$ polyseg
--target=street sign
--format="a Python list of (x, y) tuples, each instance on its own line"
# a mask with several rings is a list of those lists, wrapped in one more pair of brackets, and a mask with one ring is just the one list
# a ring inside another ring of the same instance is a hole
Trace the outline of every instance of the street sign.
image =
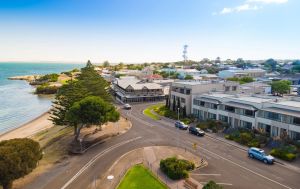
[(193, 143), (193, 149), (196, 150), (197, 148), (197, 143)]

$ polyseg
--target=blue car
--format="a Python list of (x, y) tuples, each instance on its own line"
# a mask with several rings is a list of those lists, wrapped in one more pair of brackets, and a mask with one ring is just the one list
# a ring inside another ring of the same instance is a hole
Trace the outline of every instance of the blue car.
[(273, 164), (275, 160), (273, 156), (269, 155), (266, 155), (264, 151), (264, 150), (258, 148), (252, 147), (248, 150), (248, 156), (252, 158), (254, 158), (264, 162), (266, 164)]
[(187, 130), (188, 128), (189, 127), (182, 122), (178, 121), (175, 122), (175, 127), (176, 127), (183, 130)]

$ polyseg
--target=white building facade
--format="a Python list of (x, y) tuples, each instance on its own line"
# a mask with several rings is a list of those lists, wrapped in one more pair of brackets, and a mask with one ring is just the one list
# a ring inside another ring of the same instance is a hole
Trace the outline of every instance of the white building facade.
[(214, 94), (206, 94), (193, 96), (192, 112), (195, 117), (200, 120), (205, 120), (209, 119), (218, 120), (228, 123), (232, 127), (243, 127), (249, 129), (260, 129), (267, 133), (272, 137), (279, 137), (285, 134), (295, 140), (300, 140), (300, 99), (282, 99), (279, 101), (276, 99), (268, 97), (250, 96), (241, 96), (216, 93)]
[(238, 91), (238, 83), (229, 81), (223, 81), (215, 80), (217, 81), (211, 80), (207, 81), (199, 80), (198, 81), (194, 80), (190, 80), (188, 81), (180, 81), (172, 83), (170, 87), (170, 97), (169, 95), (170, 103), (170, 109), (174, 108), (173, 103), (178, 109), (178, 104), (180, 104), (181, 108), (185, 107), (187, 116), (191, 114), (192, 98), (193, 95), (206, 93), (210, 92), (223, 91), (226, 93), (237, 93)]

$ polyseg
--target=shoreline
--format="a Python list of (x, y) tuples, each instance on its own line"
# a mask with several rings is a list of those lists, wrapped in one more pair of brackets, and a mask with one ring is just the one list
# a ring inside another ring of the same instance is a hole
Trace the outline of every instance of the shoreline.
[(5, 140), (7, 140), (15, 138), (25, 138), (30, 137), (38, 132), (52, 127), (53, 125), (51, 121), (49, 120), (50, 116), (49, 111), (46, 111), (37, 117), (27, 122), (16, 128), (6, 132), (0, 134), (0, 141)]

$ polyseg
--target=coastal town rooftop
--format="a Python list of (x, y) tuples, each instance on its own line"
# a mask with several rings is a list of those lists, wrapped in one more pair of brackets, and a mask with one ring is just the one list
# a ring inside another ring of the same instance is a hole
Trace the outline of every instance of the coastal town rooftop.
[(162, 86), (156, 83), (141, 82), (141, 81), (133, 77), (122, 77), (124, 78), (116, 79), (115, 83), (119, 86), (124, 89), (128, 88), (130, 86), (135, 90), (142, 90), (143, 88), (152, 89), (162, 89)]

